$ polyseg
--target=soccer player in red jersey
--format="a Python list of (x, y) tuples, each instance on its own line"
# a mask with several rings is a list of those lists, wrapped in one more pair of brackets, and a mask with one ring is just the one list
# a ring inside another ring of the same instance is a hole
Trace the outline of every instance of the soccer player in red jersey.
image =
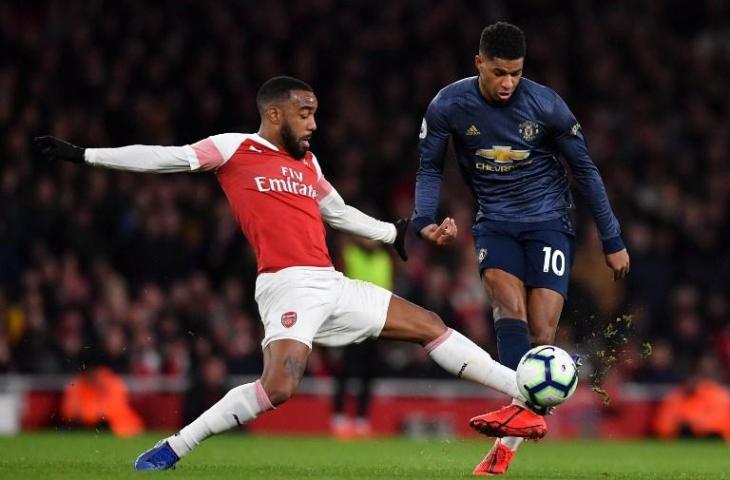
[[(449, 329), (435, 313), (430, 312), (370, 283), (348, 279), (334, 269), (326, 246), (324, 222), (335, 228), (394, 246), (405, 261), (404, 237), (408, 222), (386, 223), (373, 218), (346, 204), (323, 175), (316, 157), (309, 149), (311, 138), (317, 127), (315, 120), (318, 102), (310, 85), (290, 77), (275, 77), (264, 83), (257, 94), (257, 104), (261, 118), (260, 130), (254, 134), (230, 133), (212, 136), (191, 145), (173, 147), (135, 145), (118, 148), (82, 148), (53, 137), (39, 137), (34, 142), (44, 157), (115, 169), (142, 172), (214, 172), (232, 207), (233, 214), (255, 252), (258, 266), (255, 295), (266, 334), (263, 341), (264, 369), (260, 380), (231, 389), (223, 398), (177, 434), (163, 440), (137, 458), (134, 465), (136, 470), (164, 470), (172, 467), (207, 437), (243, 424), (287, 401), (295, 392), (305, 370), (312, 344), (340, 346), (375, 337), (420, 343), (435, 362), (454, 375), (491, 387), (521, 401), (513, 371), (492, 359), (489, 354), (456, 331)], [(539, 439), (547, 432), (544, 419), (526, 408), (516, 414), (484, 416), (483, 433), (494, 436), (514, 435)]]

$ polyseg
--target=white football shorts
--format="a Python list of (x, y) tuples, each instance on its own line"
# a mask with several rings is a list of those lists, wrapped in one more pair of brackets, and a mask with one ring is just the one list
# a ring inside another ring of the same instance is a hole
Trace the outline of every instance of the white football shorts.
[(350, 279), (331, 267), (291, 267), (276, 272), (259, 274), (256, 281), (255, 296), (265, 331), (262, 349), (274, 340), (293, 339), (312, 347), (312, 343), (327, 346), (340, 346), (361, 342), (369, 338), (378, 336), (384, 327), (392, 292), (368, 282)]

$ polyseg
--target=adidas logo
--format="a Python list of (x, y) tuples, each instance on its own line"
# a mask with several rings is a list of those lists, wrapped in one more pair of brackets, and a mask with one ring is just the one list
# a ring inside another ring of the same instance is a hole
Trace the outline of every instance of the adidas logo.
[(480, 135), (480, 131), (478, 129), (475, 125), (471, 125), (466, 131), (465, 134), (468, 136), (473, 136)]

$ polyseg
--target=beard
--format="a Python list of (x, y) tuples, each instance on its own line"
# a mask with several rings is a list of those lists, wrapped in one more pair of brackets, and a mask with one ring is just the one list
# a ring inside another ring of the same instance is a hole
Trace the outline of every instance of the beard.
[(307, 151), (306, 149), (302, 149), (298, 140), (295, 135), (287, 121), (282, 124), (281, 131), (282, 141), (285, 148), (292, 157), (296, 159), (302, 159), (306, 155)]

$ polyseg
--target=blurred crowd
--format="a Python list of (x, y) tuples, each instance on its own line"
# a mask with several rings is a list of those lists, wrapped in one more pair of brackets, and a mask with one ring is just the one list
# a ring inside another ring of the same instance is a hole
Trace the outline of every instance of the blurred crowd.
[[(730, 381), (730, 209), (730, 105), (726, 79), (730, 77), (730, 3), (713, 0), (675, 1), (559, 2), (461, 2), (410, 0), (339, 2), (332, 0), (125, 2), (59, 1), (0, 2), (0, 297), (0, 372), (73, 373), (101, 363), (122, 374), (182, 376), (259, 373), (262, 331), (253, 297), (255, 261), (212, 174), (147, 175), (106, 171), (69, 164), (48, 164), (32, 154), (31, 138), (49, 133), (85, 146), (118, 146), (135, 143), (173, 145), (192, 143), (213, 133), (257, 131), (258, 119), (254, 98), (258, 86), (272, 75), (289, 74), (310, 82), (319, 97), (318, 130), (312, 145), (328, 177), (348, 202), (384, 220), (411, 215), (418, 129), (427, 104), (442, 86), (475, 73), (472, 64), (482, 27), (502, 18), (522, 26), (529, 40), (525, 76), (553, 87), (567, 100), (585, 130), (592, 156), (602, 173), (632, 257), (632, 271), (627, 281), (613, 283), (592, 221), (578, 195), (578, 248), (570, 296), (557, 340), (568, 349), (587, 353), (608, 350), (620, 358), (615, 372), (624, 380), (661, 383), (681, 381), (700, 361), (716, 380)], [(461, 234), (455, 246), (435, 251), (414, 237), (409, 239), (410, 262), (394, 261), (394, 291), (432, 310), (494, 353), (493, 328), (480, 283), (470, 232), (474, 204), (451, 159), (442, 194), (442, 212), (456, 219)], [(379, 346), (378, 371), (381, 375), (415, 376), (441, 375), (419, 348), (388, 343)], [(328, 375), (334, 367), (328, 356), (316, 350), (309, 374)], [(330, 231), (331, 251), (338, 266), (347, 237)], [(608, 324), (627, 314), (619, 342), (606, 333)], [(588, 357), (588, 364), (598, 368), (602, 358)]]

